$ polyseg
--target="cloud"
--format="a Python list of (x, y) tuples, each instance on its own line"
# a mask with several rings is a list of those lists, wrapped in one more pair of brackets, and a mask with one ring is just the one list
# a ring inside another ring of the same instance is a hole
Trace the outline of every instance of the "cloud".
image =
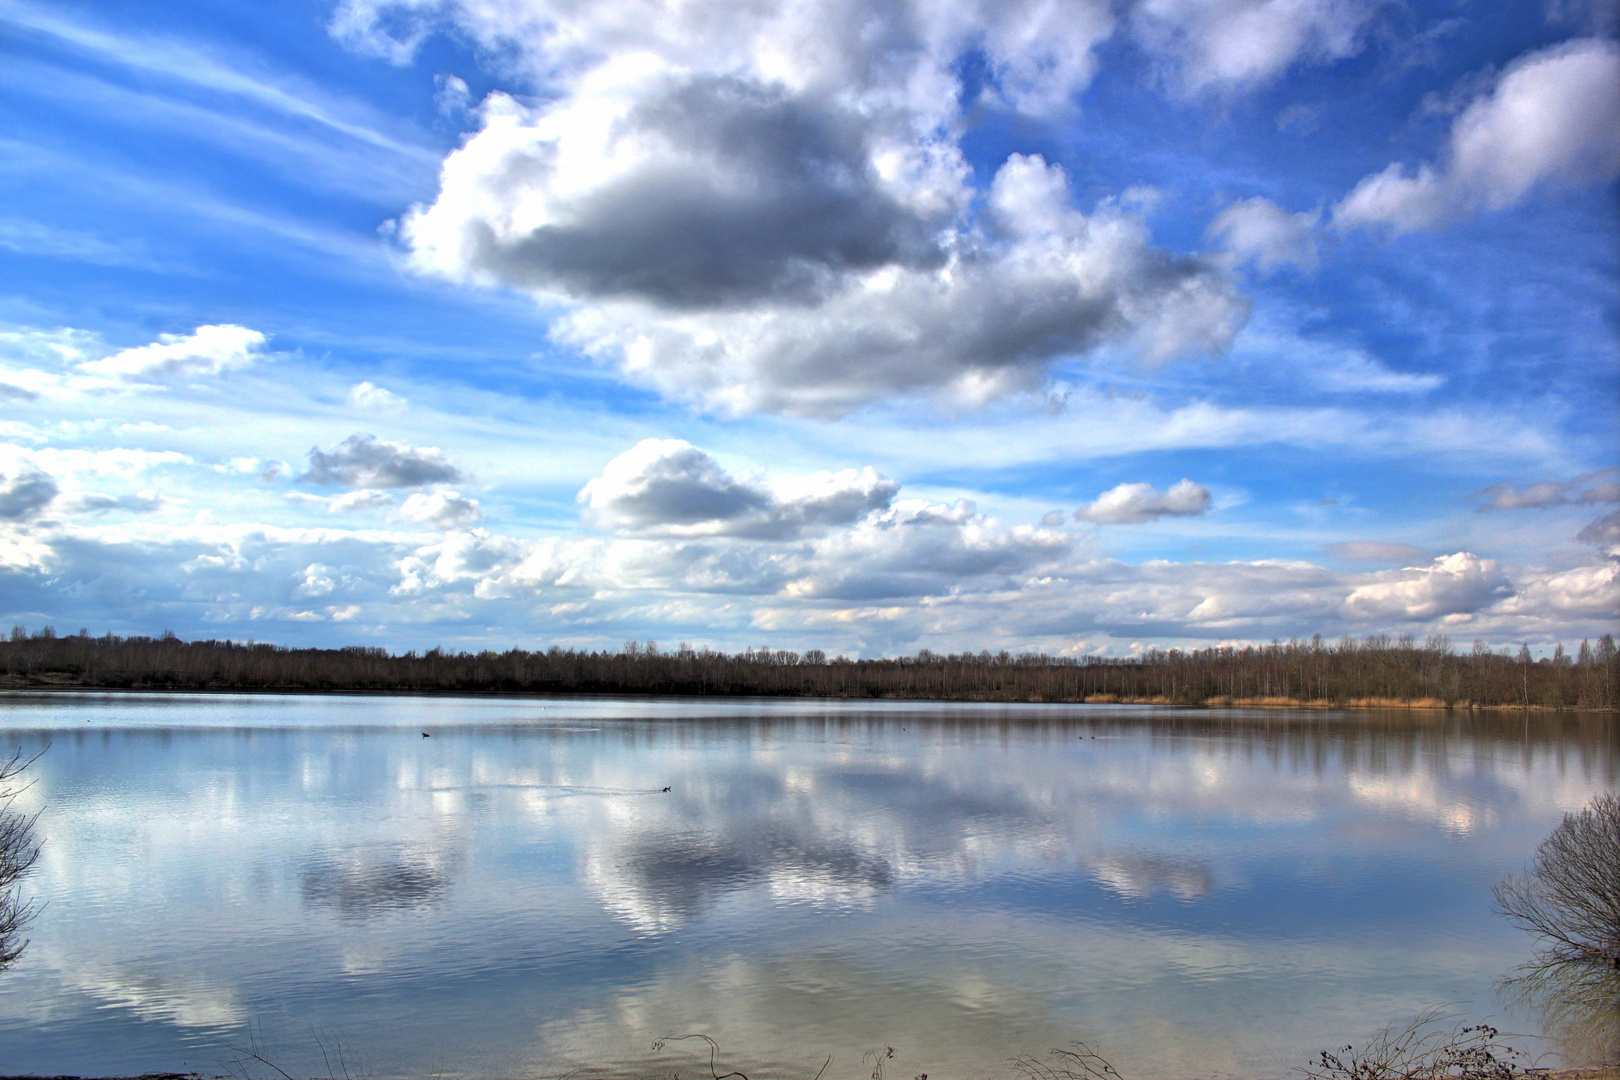
[[(1516, 594), (1501, 606), (1504, 614), (1518, 617), (1538, 629), (1555, 627), (1563, 620), (1588, 618), (1612, 627), (1615, 612), (1620, 611), (1620, 559), (1611, 557), (1600, 563), (1555, 571), (1540, 571), (1523, 575), (1516, 585)], [(1620, 518), (1618, 511), (1610, 518)]]
[(1610, 468), (1587, 474), (1568, 481), (1541, 481), (1518, 488), (1504, 482), (1488, 487), (1472, 496), (1481, 500), (1479, 511), (1543, 508), (1566, 505), (1611, 503), (1620, 502), (1620, 469)]
[(1266, 84), (1301, 62), (1327, 63), (1358, 54), (1363, 47), (1366, 30), (1381, 5), (1373, 0), (1144, 0), (1132, 9), (1131, 26), (1135, 39), (1159, 59), (1171, 81), (1185, 92), (1243, 90)]
[(156, 343), (124, 350), (107, 357), (78, 364), (81, 370), (90, 374), (136, 381), (159, 381), (165, 379), (215, 375), (252, 364), (258, 357), (266, 338), (263, 333), (233, 324), (199, 326), (191, 335), (163, 334)]
[(510, 72), (542, 93), (488, 95), (478, 110), (479, 128), (443, 160), (438, 197), (403, 216), (399, 233), (416, 270), (464, 283), (524, 290), (555, 314), (553, 339), (603, 358), (667, 396), (723, 412), (776, 411), (833, 417), (894, 393), (940, 393), (972, 403), (1039, 383), (1050, 364), (1115, 344), (1138, 350), (1151, 362), (1225, 348), (1248, 311), (1222, 266), (1153, 248), (1149, 231), (1120, 201), (1103, 200), (1089, 216), (1071, 207), (1064, 173), (1038, 157), (1010, 156), (982, 192), (961, 150), (959, 60), (970, 50), (986, 62), (994, 102), (1028, 112), (1058, 111), (1093, 77), (1093, 48), (1114, 32), (1112, 5), (1087, 2), (790, 5), (769, 0), (743, 10), (702, 0), (667, 14), (612, 0), (596, 5), (354, 2), (334, 15), (334, 33), (371, 51), (399, 56), (436, 29), (452, 30), (507, 60)]
[(1604, 545), (1620, 544), (1620, 509), (1599, 517), (1587, 524), (1576, 535), (1576, 540)]
[(1347, 613), (1360, 618), (1407, 620), (1423, 620), (1476, 613), (1513, 594), (1513, 586), (1495, 561), (1480, 558), (1467, 551), (1436, 558), (1428, 567), (1411, 567), (1378, 575), (1373, 582), (1355, 588), (1345, 600), (1344, 607)]
[(681, 440), (647, 439), (614, 459), (578, 493), (589, 521), (621, 532), (697, 536), (742, 536), (763, 539), (790, 539), (808, 532), (848, 524), (888, 506), (900, 487), (869, 468), (798, 476), (778, 476), (768, 481), (733, 477), (707, 453)]
[(35, 517), (59, 495), (59, 488), (53, 477), (36, 466), (26, 455), (13, 451), (0, 452), (0, 521), (22, 521)]
[(948, 505), (920, 500), (900, 500), (887, 510), (817, 541), (809, 557), (789, 566), (784, 592), (790, 597), (860, 603), (1002, 591), (1021, 592), (1029, 576), (1056, 569), (1075, 546), (1075, 538), (1061, 531), (1023, 526), (1006, 528), (964, 499)]
[(1237, 266), (1253, 260), (1264, 273), (1289, 264), (1305, 270), (1314, 270), (1319, 262), (1314, 233), (1320, 212), (1291, 213), (1265, 198), (1252, 198), (1234, 203), (1222, 210), (1208, 227), (1208, 235), (1219, 242)]
[(1418, 374), (1393, 370), (1374, 358), (1357, 351), (1347, 351), (1331, 362), (1314, 370), (1313, 376), (1324, 388), (1340, 392), (1355, 393), (1422, 394), (1437, 389), (1446, 382), (1445, 377), (1439, 374)]
[(412, 523), (444, 529), (465, 527), (481, 519), (482, 513), (476, 500), (465, 497), (454, 491), (442, 490), (429, 493), (412, 493), (400, 507), (399, 517)]
[(401, 411), (409, 405), (406, 399), (368, 381), (363, 381), (352, 386), (347, 396), (348, 403), (357, 408), (385, 411)]
[(465, 475), (454, 466), (435, 448), (414, 449), (405, 444), (380, 440), (369, 434), (355, 434), (328, 451), (312, 448), (309, 452), (310, 469), (299, 480), (322, 485), (339, 485), (360, 488), (407, 488), (463, 481)]
[(1620, 175), (1620, 44), (1602, 39), (1579, 39), (1526, 55), (1506, 70), (1490, 92), (1479, 97), (1462, 112), (1451, 128), (1444, 160), (1439, 166), (1423, 163), (1414, 174), (1398, 163), (1364, 179), (1333, 211), (1338, 226), (1383, 226), (1397, 232), (1428, 228), (1479, 212), (1503, 209), (1521, 202), (1537, 189), (1575, 188), (1608, 182)]
[(1410, 564), (1427, 556), (1425, 551), (1410, 544), (1372, 541), (1346, 541), (1327, 545), (1325, 552), (1331, 558), (1347, 562)]
[(1210, 490), (1185, 478), (1163, 492), (1158, 492), (1149, 483), (1123, 483), (1102, 494), (1095, 500), (1075, 512), (1076, 519), (1101, 524), (1141, 523), (1167, 516), (1198, 516), (1208, 512), (1211, 502)]
[(471, 102), (471, 94), (467, 83), (457, 75), (436, 75), (434, 80), (437, 88), (434, 97), (436, 107), (441, 116), (448, 118), (458, 117), (467, 110)]
[(117, 496), (95, 493), (86, 493), (75, 496), (70, 503), (72, 510), (83, 513), (102, 513), (117, 510), (140, 514), (152, 512), (164, 506), (164, 500), (154, 492)]
[(669, 308), (709, 308), (766, 299), (805, 301), (827, 291), (840, 273), (890, 266), (936, 266), (944, 260), (936, 233), (961, 207), (960, 158), (914, 164), (941, 170), (934, 197), (899, 190), (879, 172), (862, 118), (830, 101), (791, 96), (782, 89), (715, 75), (684, 79), (661, 72), (625, 74), (626, 65), (609, 65), (582, 84), (578, 95), (544, 109), (532, 109), (503, 94), (490, 95), (481, 108), (482, 129), (445, 160), (438, 200), (407, 215), (400, 226), (418, 268), (455, 279), (505, 284), (580, 298), (630, 298)]
[(992, 234), (961, 235), (939, 268), (890, 267), (845, 277), (815, 304), (769, 304), (731, 310), (673, 313), (625, 302), (578, 308), (554, 327), (555, 338), (619, 363), (627, 374), (674, 398), (735, 414), (761, 410), (820, 416), (839, 416), (881, 396), (912, 392), (942, 392), (969, 405), (1040, 383), (1052, 361), (1086, 354), (1110, 342), (1130, 344), (1152, 363), (1196, 352), (1221, 352), (1247, 317), (1248, 305), (1217, 267), (1150, 247), (1146, 225), (1112, 202), (1087, 215), (1069, 206), (1064, 171), (1036, 156), (1013, 155), (998, 171), (986, 205)]
[(395, 504), (392, 495), (386, 492), (368, 488), (363, 488), (324, 500), (294, 492), (302, 497), (324, 502), (329, 513), (349, 513), (391, 509)]

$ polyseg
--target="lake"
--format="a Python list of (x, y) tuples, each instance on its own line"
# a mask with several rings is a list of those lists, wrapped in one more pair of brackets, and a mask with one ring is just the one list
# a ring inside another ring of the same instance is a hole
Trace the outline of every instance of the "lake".
[(219, 1074), (249, 1040), (294, 1076), (558, 1077), (566, 1073), (708, 1078), (707, 1046), (660, 1037), (703, 1033), (719, 1043), (718, 1072), (810, 1080), (830, 1056), (825, 1080), (1009, 1077), (1011, 1059), (1086, 1039), (1131, 1080), (1159, 1077), (1283, 1077), (1315, 1055), (1439, 1003), (1519, 1032), (1537, 1025), (1499, 1002), (1493, 981), (1529, 955), (1530, 941), (1491, 912), (1491, 891), (1569, 811), (1617, 785), (1616, 723), (1610, 716), (1267, 711), (892, 702), (181, 695), (0, 696), (0, 749), (45, 750), (18, 807), (39, 811), (43, 856), (26, 889), (44, 904), (21, 962), (0, 977), (0, 1072), (104, 1074), (177, 1069)]

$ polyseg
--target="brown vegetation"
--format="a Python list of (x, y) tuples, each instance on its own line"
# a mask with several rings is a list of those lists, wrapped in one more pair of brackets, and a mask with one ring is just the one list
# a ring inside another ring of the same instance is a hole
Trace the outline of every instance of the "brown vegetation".
[(33, 916), (34, 905), (25, 898), (17, 885), (33, 866), (39, 855), (39, 847), (34, 838), (35, 816), (24, 815), (11, 808), (20, 790), (16, 780), (33, 759), (23, 759), (20, 751), (15, 751), (9, 759), (0, 759), (0, 970), (10, 967), (19, 957), (28, 943), (20, 935)]
[(1462, 653), (1438, 636), (1418, 645), (1411, 637), (1300, 641), (1186, 651), (1153, 649), (1135, 658), (1072, 658), (1030, 653), (934, 654), (863, 660), (762, 648), (733, 654), (685, 646), (661, 652), (655, 643), (628, 642), (620, 652), (563, 649), (393, 654), (382, 648), (303, 649), (228, 640), (182, 641), (175, 637), (58, 636), (49, 628), (29, 635), (19, 626), (0, 645), (0, 686), (138, 689), (587, 693), (865, 697), (1009, 701), (1120, 702), (1256, 706), (1483, 707), (1614, 709), (1620, 664), (1611, 634), (1568, 655), (1560, 646), (1553, 657), (1533, 662), (1527, 649), (1498, 653), (1481, 643)]
[(1505, 988), (1542, 1015), (1544, 1027), (1569, 1056), (1613, 1064), (1620, 1056), (1620, 797), (1606, 792), (1577, 813), (1566, 814), (1560, 825), (1537, 847), (1528, 873), (1508, 878), (1495, 891), (1497, 910), (1536, 937), (1535, 954), (1505, 981)]

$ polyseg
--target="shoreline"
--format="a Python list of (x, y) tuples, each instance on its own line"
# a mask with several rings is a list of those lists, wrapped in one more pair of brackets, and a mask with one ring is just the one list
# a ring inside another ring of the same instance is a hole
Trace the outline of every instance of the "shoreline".
[(467, 690), (375, 687), (100, 685), (43, 677), (0, 676), (0, 700), (12, 695), (137, 694), (315, 696), (521, 698), (592, 698), (757, 700), (894, 701), (995, 704), (1106, 705), (1192, 709), (1249, 709), (1311, 711), (1411, 711), (1432, 714), (1523, 713), (1617, 715), (1620, 708), (1571, 705), (1565, 706), (1479, 703), (1467, 700), (1449, 702), (1435, 697), (1414, 698), (1360, 697), (1336, 701), (1322, 698), (1212, 696), (1196, 701), (1159, 697), (1134, 697), (1111, 694), (1092, 694), (1082, 697), (1004, 696), (976, 694), (928, 695), (891, 692), (877, 693), (778, 694), (737, 692), (667, 692), (626, 689), (560, 689), (496, 688)]

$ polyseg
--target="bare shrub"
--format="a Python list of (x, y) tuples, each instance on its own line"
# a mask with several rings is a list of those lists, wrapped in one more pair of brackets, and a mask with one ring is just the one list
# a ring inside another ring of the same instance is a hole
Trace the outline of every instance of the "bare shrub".
[(1505, 990), (1541, 1013), (1547, 1031), (1575, 1056), (1612, 1061), (1620, 1054), (1620, 797), (1612, 793), (1600, 795), (1578, 813), (1566, 814), (1561, 824), (1537, 847), (1528, 873), (1506, 879), (1495, 891), (1497, 911), (1537, 937), (1534, 956), (1503, 981)]
[(28, 943), (20, 935), (37, 910), (32, 901), (25, 899), (20, 888), (20, 882), (37, 860), (40, 848), (34, 838), (34, 827), (37, 815), (25, 815), (12, 809), (13, 803), (25, 786), (17, 783), (18, 778), (38, 755), (24, 760), (20, 748), (8, 759), (0, 760), (0, 970), (10, 967), (21, 955)]
[(1120, 1075), (1108, 1061), (1098, 1054), (1093, 1046), (1084, 1042), (1074, 1042), (1071, 1049), (1056, 1048), (1049, 1050), (1045, 1059), (1031, 1056), (1015, 1059), (1012, 1067), (1029, 1080), (1120, 1080)]
[(1524, 1075), (1523, 1055), (1503, 1042), (1499, 1030), (1487, 1024), (1465, 1025), (1448, 1023), (1454, 1018), (1438, 1007), (1426, 1010), (1402, 1027), (1391, 1026), (1377, 1033), (1363, 1047), (1345, 1046), (1337, 1052), (1322, 1051), (1312, 1065), (1301, 1070), (1311, 1080), (1506, 1080)]

